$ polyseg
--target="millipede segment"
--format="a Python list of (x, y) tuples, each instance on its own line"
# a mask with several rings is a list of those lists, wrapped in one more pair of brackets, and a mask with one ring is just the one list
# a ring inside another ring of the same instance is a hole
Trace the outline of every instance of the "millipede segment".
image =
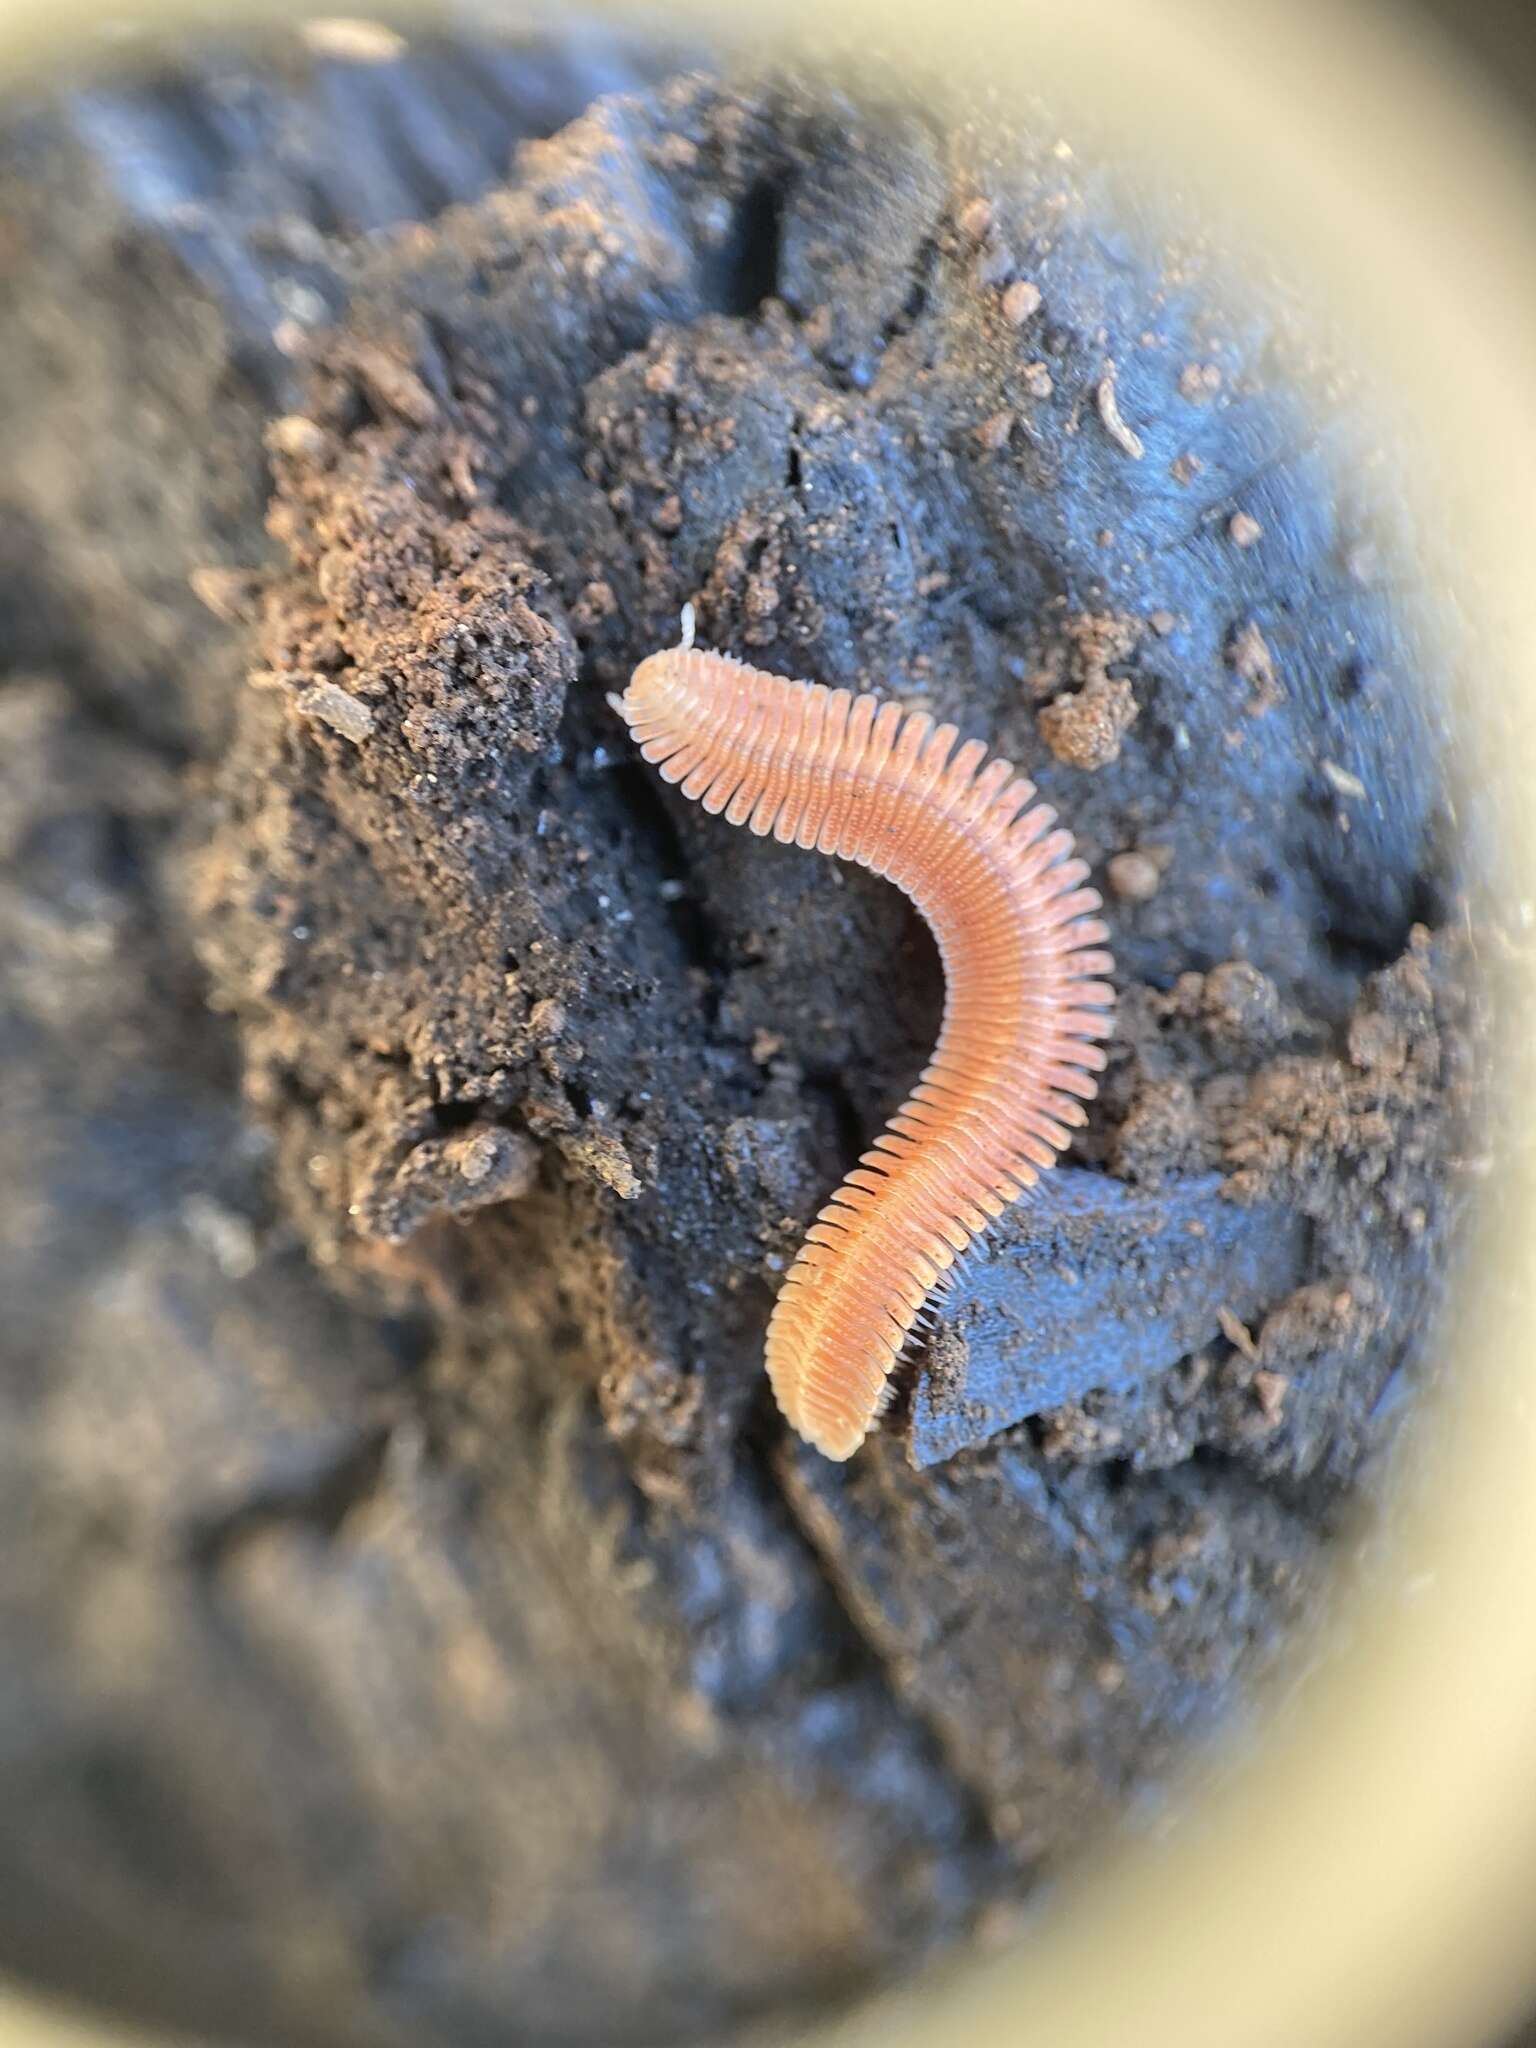
[(645, 759), (706, 809), (754, 832), (859, 863), (904, 889), (934, 929), (947, 980), (939, 1043), (914, 1090), (815, 1219), (782, 1287), (767, 1330), (766, 1366), (779, 1406), (796, 1431), (832, 1459), (851, 1457), (885, 1405), (894, 1368), (935, 1291), (948, 1287), (956, 1258), (1058, 1157), (1096, 1090), (1113, 999), (1100, 903), (1068, 833), (1022, 775), (950, 726), (882, 699), (772, 675), (687, 643), (645, 659), (616, 703)]

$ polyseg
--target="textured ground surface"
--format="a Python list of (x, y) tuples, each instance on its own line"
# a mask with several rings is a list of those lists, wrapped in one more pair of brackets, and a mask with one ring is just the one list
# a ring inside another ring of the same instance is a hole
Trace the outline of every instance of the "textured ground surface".
[[(1354, 382), (1309, 362), (1285, 307), (1223, 298), (1201, 246), (1136, 220), (1041, 127), (1010, 158), (783, 86), (727, 91), (584, 46), (501, 56), (438, 46), (367, 63), (286, 50), (66, 95), (11, 116), (0, 142), (0, 596), (10, 673), (0, 703), (0, 1295), (1, 1960), (149, 2015), (294, 2042), (673, 2041), (877, 1982), (975, 1928), (1142, 1792), (1315, 1594), (1333, 1530), (1383, 1436), (1444, 1243), (1449, 1134), (1467, 1062), (1435, 768), (1443, 737), (1415, 694), (1427, 624)], [(1070, 819), (1111, 903), (1125, 1000), (1103, 1101), (1056, 1193), (1017, 1215), (946, 1314), (918, 1391), (847, 1470), (784, 1442), (759, 1373), (767, 1305), (805, 1219), (923, 1062), (942, 994), (927, 936), (879, 884), (701, 818), (631, 761), (604, 699), (689, 600), (707, 641), (827, 682), (885, 688), (993, 737)]]

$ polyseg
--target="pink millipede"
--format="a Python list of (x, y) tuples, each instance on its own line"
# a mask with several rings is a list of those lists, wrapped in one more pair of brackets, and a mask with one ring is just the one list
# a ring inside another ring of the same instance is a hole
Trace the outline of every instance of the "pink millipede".
[(934, 928), (946, 976), (945, 1009), (938, 1045), (913, 1092), (813, 1222), (781, 1289), (768, 1326), (765, 1363), (779, 1407), (799, 1434), (831, 1458), (850, 1458), (883, 1408), (892, 1371), (935, 1290), (948, 1287), (957, 1256), (1057, 1158), (1096, 1090), (1113, 995), (1098, 893), (1083, 885), (1089, 870), (1030, 783), (974, 739), (956, 747), (957, 729), (878, 697), (779, 677), (693, 645), (690, 607), (681, 644), (641, 661), (616, 706), (645, 758), (705, 808), (753, 831), (857, 862), (902, 887)]

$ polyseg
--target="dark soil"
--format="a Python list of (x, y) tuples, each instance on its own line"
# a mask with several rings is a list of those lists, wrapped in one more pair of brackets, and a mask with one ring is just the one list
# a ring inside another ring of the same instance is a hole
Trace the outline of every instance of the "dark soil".
[[(16, 670), (0, 700), (1, 1147), (0, 1961), (162, 2023), (290, 2043), (674, 2042), (870, 1987), (990, 1923), (1148, 1788), (1316, 1601), (1340, 1521), (1379, 1462), (1444, 1269), (1471, 1055), (1427, 603), (1359, 377), (1315, 359), (1300, 316), (1132, 207), (1042, 126), (1007, 148), (789, 83), (728, 88), (608, 50), (427, 45), (375, 67), (273, 49), (17, 109), (0, 142), (0, 609)], [(688, 603), (706, 642), (823, 682), (885, 689), (994, 739), (1071, 823), (1109, 901), (1124, 998), (1102, 1101), (1061, 1173), (990, 1242), (879, 1436), (845, 1469), (785, 1440), (760, 1372), (766, 1312), (805, 1221), (923, 1064), (943, 993), (930, 940), (893, 891), (700, 815), (635, 760), (605, 699)]]

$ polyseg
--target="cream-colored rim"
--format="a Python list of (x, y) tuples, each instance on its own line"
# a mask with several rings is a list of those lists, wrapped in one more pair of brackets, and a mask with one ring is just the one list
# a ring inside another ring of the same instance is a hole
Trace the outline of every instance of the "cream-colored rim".
[[(1502, 883), (1478, 929), (1506, 1020), (1493, 1085), (1500, 1156), (1443, 1345), (1445, 1376), (1420, 1435), (1431, 1451), (1383, 1560), (1343, 1589), (1323, 1653), (1270, 1704), (1258, 1739), (1203, 1772), (1168, 1829), (1085, 1866), (1009, 1951), (954, 1967), (815, 2035), (848, 2048), (1039, 2042), (1053, 2048), (1435, 2048), (1487, 2039), (1536, 1987), (1536, 1806), (1529, 1760), (1536, 1718), (1536, 1413), (1527, 1378), (1536, 1280), (1536, 1046), (1522, 1024), (1536, 990), (1525, 933), (1536, 915), (1536, 517), (1536, 256), (1529, 230), (1536, 178), (1519, 140), (1438, 47), (1409, 37), (1397, 16), (1335, 0), (962, 0), (766, 1), (745, 21), (730, 0), (619, 0), (610, 10), (640, 27), (667, 18), (708, 33), (858, 54), (975, 98), (995, 121), (1039, 91), (1194, 179), (1216, 179), (1293, 267), (1329, 294), (1342, 330), (1433, 437), (1425, 507), (1467, 622), (1470, 771), (1498, 804)], [(0, 0), (0, 66), (36, 64), (112, 38), (106, 0)], [(18, 2000), (0, 2007), (0, 2039), (63, 2043), (97, 2038)], [(140, 3), (136, 21), (224, 17), (223, 7)], [(252, 19), (296, 11), (247, 0)]]

